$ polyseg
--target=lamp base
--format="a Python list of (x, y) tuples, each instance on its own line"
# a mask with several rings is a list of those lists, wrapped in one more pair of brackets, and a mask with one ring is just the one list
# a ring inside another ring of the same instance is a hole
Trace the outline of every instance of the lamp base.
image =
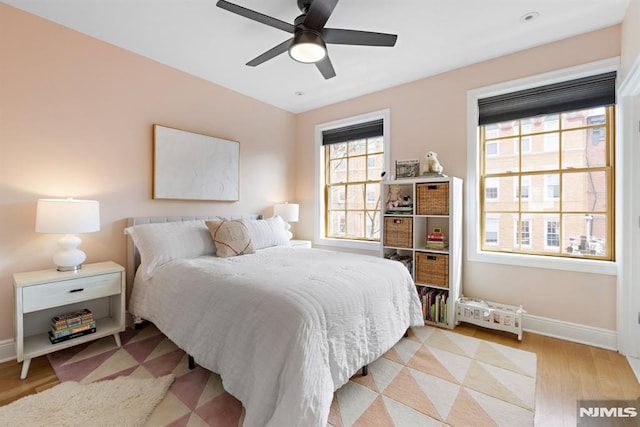
[(81, 244), (81, 239), (74, 235), (66, 235), (59, 240), (62, 250), (54, 255), (53, 259), (54, 263), (58, 266), (57, 271), (76, 271), (80, 269), (82, 264), (86, 259), (86, 253), (76, 248)]
[(291, 231), (291, 225), (287, 222), (285, 222), (285, 228), (288, 235), (290, 241), (293, 237), (293, 235)]
[(79, 265), (68, 267), (59, 266), (57, 269), (57, 271), (62, 272), (77, 271), (81, 269), (82, 267), (81, 263), (80, 265)]

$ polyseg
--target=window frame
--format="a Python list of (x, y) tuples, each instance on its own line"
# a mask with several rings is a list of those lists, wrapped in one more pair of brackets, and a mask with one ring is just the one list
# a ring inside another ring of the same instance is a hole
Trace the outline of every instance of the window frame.
[(315, 130), (315, 197), (314, 242), (315, 246), (322, 246), (366, 250), (379, 250), (380, 245), (379, 241), (369, 241), (326, 237), (325, 208), (326, 204), (324, 188), (326, 182), (325, 169), (325, 155), (322, 132), (328, 130), (381, 119), (383, 120), (383, 159), (384, 169), (388, 175), (391, 171), (390, 166), (390, 109), (385, 109), (316, 125)]
[[(618, 270), (618, 261), (609, 261), (561, 257), (554, 257), (514, 253), (505, 253), (482, 251), (480, 238), (480, 204), (481, 192), (480, 172), (481, 150), (479, 145), (480, 135), (478, 124), (478, 99), (537, 87), (606, 72), (618, 71), (620, 62), (619, 56), (595, 62), (475, 89), (467, 91), (467, 171), (465, 197), (465, 227), (468, 231), (465, 235), (465, 244), (468, 261), (481, 262), (527, 267), (552, 269), (611, 275), (616, 275)], [(615, 186), (615, 192), (612, 196), (615, 200), (613, 221), (617, 218), (621, 202), (619, 186)], [(620, 238), (618, 225), (613, 236), (616, 247)]]

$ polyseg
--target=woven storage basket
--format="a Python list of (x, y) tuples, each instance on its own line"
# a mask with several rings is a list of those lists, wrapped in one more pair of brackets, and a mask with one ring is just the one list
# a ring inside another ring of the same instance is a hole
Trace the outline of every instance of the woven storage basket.
[(417, 215), (449, 215), (449, 182), (444, 182), (442, 183), (422, 183), (416, 185), (417, 201)]
[(383, 244), (386, 246), (405, 248), (413, 248), (413, 218), (393, 217), (385, 217), (384, 222), (384, 240)]
[(416, 255), (416, 267), (415, 271), (416, 283), (421, 284), (430, 284), (445, 288), (449, 288), (449, 260), (448, 255), (440, 254), (417, 252)]

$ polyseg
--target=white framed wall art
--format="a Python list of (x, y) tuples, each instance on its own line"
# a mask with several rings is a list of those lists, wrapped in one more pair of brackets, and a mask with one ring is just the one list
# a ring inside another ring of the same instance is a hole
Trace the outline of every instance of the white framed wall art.
[(239, 143), (210, 136), (190, 132), (154, 124), (153, 131), (154, 146), (153, 199), (205, 200), (210, 201), (239, 201)]

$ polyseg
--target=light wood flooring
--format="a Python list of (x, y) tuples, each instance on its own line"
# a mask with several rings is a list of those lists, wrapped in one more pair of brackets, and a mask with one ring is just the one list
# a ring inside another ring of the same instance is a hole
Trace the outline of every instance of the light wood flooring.
[[(455, 332), (536, 353), (538, 360), (535, 421), (537, 426), (544, 427), (576, 426), (577, 399), (617, 399), (634, 400), (640, 397), (640, 385), (626, 359), (616, 352), (525, 332), (521, 343), (514, 334), (484, 329), (473, 325), (461, 324), (455, 328)], [(58, 380), (46, 357), (43, 356), (32, 360), (27, 380), (19, 380), (21, 365), (14, 361), (0, 364), (0, 406), (6, 404), (26, 395), (44, 390), (57, 384)]]

